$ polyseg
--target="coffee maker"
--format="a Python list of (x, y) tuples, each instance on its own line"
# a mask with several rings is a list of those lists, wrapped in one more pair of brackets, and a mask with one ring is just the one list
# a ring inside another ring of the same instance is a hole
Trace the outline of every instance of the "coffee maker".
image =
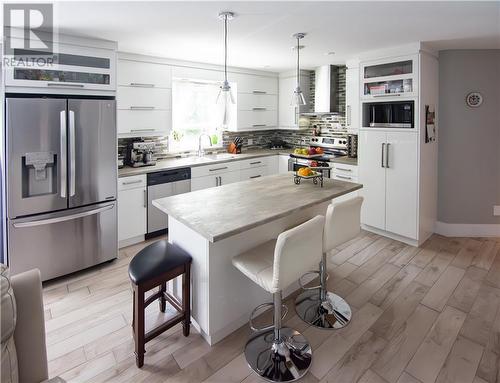
[(155, 146), (155, 142), (130, 142), (127, 147), (127, 164), (133, 167), (152, 166), (156, 164), (156, 162), (153, 157), (153, 154)]

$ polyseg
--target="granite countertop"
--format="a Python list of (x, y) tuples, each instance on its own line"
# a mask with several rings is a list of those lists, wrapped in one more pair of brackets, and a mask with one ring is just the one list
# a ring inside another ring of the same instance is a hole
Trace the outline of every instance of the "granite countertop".
[(330, 179), (324, 179), (324, 186), (314, 185), (311, 180), (304, 181), (299, 185), (294, 184), (291, 173), (268, 176), (254, 179), (154, 200), (153, 205), (198, 233), (210, 241), (215, 242), (313, 206), (362, 188), (361, 184), (346, 182)]
[[(218, 158), (215, 156), (208, 155), (204, 157), (193, 156), (183, 157), (174, 157), (166, 159), (158, 160), (154, 166), (139, 167), (135, 168), (128, 166), (118, 169), (118, 177), (124, 177), (166, 170), (171, 170), (186, 167), (200, 166), (239, 160), (249, 159), (257, 157), (279, 155), (288, 155), (293, 152), (293, 149), (269, 150), (271, 149), (251, 149), (253, 150), (244, 151), (240, 154), (231, 155), (231, 157), (225, 157)], [(357, 165), (357, 158), (339, 157), (332, 160), (335, 163), (341, 163), (351, 165)]]

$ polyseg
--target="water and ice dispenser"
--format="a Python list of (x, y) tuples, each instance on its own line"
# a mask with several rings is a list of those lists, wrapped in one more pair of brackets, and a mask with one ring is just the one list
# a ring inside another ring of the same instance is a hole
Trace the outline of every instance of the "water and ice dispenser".
[(22, 190), (23, 198), (49, 194), (53, 194), (57, 193), (57, 155), (51, 151), (46, 152), (34, 152), (26, 153), (22, 158)]

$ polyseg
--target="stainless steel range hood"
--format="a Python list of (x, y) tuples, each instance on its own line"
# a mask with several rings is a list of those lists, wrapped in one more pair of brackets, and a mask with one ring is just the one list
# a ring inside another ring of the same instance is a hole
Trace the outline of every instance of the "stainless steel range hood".
[(339, 86), (339, 67), (332, 65), (327, 65), (316, 68), (315, 72), (315, 91), (314, 112), (302, 113), (304, 115), (315, 115), (336, 114), (340, 114), (340, 106), (338, 98), (339, 96), (338, 92)]

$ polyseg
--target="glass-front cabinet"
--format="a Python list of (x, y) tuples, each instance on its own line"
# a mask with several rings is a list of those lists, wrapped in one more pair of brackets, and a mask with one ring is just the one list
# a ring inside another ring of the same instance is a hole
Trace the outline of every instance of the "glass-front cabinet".
[(45, 88), (50, 89), (82, 89), (112, 91), (116, 89), (115, 83), (116, 63), (115, 51), (109, 49), (93, 48), (61, 44), (57, 44), (57, 51), (47, 53), (35, 50), (15, 49), (10, 61), (11, 65), (6, 66), (6, 86)]
[(418, 72), (418, 56), (406, 56), (394, 59), (372, 61), (362, 63), (361, 68), (361, 77), (362, 81), (361, 88), (361, 94), (364, 99), (400, 97), (411, 97), (417, 94), (418, 80), (417, 74)]

